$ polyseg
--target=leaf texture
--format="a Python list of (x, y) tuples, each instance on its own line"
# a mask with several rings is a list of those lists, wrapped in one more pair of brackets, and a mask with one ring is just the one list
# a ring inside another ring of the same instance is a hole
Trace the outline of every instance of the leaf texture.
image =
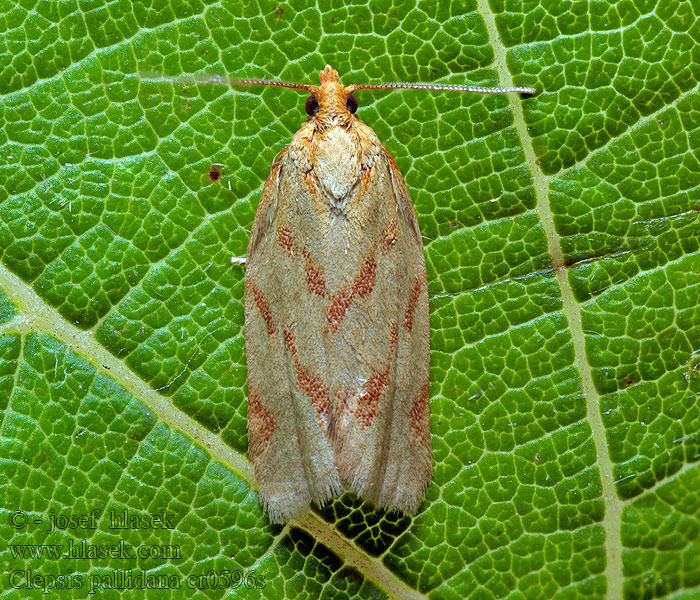
[[(100, 588), (107, 598), (143, 598), (136, 584), (113, 579), (120, 570), (169, 580), (157, 598), (288, 598), (574, 599), (700, 598), (700, 117), (700, 13), (695, 2), (562, 2), (558, 0), (334, 3), (216, 2), (35, 2), (5, 3), (0, 11), (0, 560), (2, 598), (81, 598)], [(359, 114), (394, 155), (413, 198), (424, 239), (431, 309), (431, 398), (434, 477), (416, 518), (376, 512), (349, 495), (283, 527), (270, 526), (259, 505), (247, 453), (242, 271), (229, 258), (244, 255), (260, 192), (274, 159), (306, 117), (299, 91), (144, 80), (141, 72), (226, 74), (314, 84), (325, 63), (337, 69), (344, 84), (401, 81), (535, 86), (540, 92), (529, 98), (418, 91), (358, 91)], [(76, 545), (101, 547), (124, 543), (149, 550), (144, 559), (18, 556), (27, 545)], [(168, 516), (173, 528), (110, 529), (109, 512)], [(96, 527), (47, 528), (52, 515), (89, 515), (100, 508)], [(29, 571), (42, 578), (36, 587), (12, 587), (9, 575)], [(50, 579), (70, 573), (83, 584), (76, 591), (60, 588)], [(32, 521), (18, 527), (17, 513)]]

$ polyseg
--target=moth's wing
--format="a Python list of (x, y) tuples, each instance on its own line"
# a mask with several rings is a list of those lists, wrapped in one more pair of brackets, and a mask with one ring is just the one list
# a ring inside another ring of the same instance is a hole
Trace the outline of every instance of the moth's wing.
[(306, 280), (302, 250), (294, 245), (291, 233), (300, 218), (299, 206), (311, 206), (309, 191), (289, 154), (285, 152), (273, 168), (263, 190), (250, 237), (246, 263), (245, 304), (246, 357), (248, 373), (248, 422), (249, 452), (258, 484), (260, 498), (272, 522), (284, 522), (308, 511), (311, 500), (321, 504), (339, 493), (342, 488), (333, 456), (333, 450), (325, 432), (328, 407), (328, 392), (314, 366), (308, 364), (308, 349), (319, 345), (309, 324), (324, 318), (323, 299), (310, 297)]
[[(349, 215), (348, 223), (359, 222), (363, 233), (357, 244), (362, 249), (359, 253), (347, 252), (355, 258), (347, 263), (354, 272), (351, 298), (329, 343), (332, 399), (330, 430), (342, 479), (357, 494), (381, 507), (415, 513), (432, 475), (429, 405), (429, 317), (427, 281), (422, 242), (414, 208), (404, 181), (393, 159), (382, 145), (369, 174), (365, 174), (355, 212)], [(371, 257), (374, 263), (371, 269), (364, 257)]]

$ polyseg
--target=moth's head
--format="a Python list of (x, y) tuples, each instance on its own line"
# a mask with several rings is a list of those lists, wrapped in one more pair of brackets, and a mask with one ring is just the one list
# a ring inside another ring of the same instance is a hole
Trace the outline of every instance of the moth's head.
[(344, 87), (340, 82), (338, 74), (334, 69), (327, 65), (324, 70), (319, 72), (319, 87), (309, 86), (311, 94), (306, 101), (305, 108), (307, 113), (313, 120), (321, 125), (348, 125), (352, 122), (354, 114), (358, 108), (358, 104), (353, 94), (355, 86)]

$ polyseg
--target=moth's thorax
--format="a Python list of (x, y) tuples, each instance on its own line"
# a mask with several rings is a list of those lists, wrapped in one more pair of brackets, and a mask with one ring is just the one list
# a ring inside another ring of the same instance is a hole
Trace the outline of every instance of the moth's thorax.
[(327, 193), (330, 200), (336, 203), (341, 203), (350, 196), (352, 189), (357, 185), (361, 175), (361, 167), (360, 148), (350, 132), (345, 128), (337, 126), (325, 129), (313, 145), (313, 152), (314, 174), (319, 184)]
[(319, 190), (328, 202), (332, 211), (337, 214), (345, 214), (362, 181), (363, 173), (368, 172), (382, 154), (386, 155), (386, 149), (369, 127), (353, 116), (353, 122), (347, 127), (336, 125), (317, 130), (312, 119), (304, 125), (293, 138), (288, 150), (295, 165)]
[(288, 148), (289, 154), (296, 166), (319, 193), (317, 199), (328, 203), (328, 207), (335, 215), (346, 215), (360, 189), (364, 174), (370, 170), (382, 154), (387, 156), (385, 147), (379, 141), (371, 129), (356, 118), (349, 128), (338, 126), (328, 127), (320, 131), (316, 131), (312, 121), (308, 122), (297, 132)]

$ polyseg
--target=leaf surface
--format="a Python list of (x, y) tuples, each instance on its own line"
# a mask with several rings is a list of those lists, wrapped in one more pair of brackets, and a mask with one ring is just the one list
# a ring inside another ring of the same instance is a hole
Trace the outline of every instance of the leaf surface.
[[(692, 2), (586, 2), (478, 0), (456, 3), (363, 1), (352, 5), (225, 1), (144, 3), (66, 0), (5, 5), (0, 23), (0, 434), (0, 558), (3, 598), (145, 597), (136, 575), (154, 598), (430, 598), (439, 599), (700, 598), (700, 305), (700, 14)], [(407, 81), (535, 86), (540, 92), (529, 98), (418, 91), (358, 92), (359, 114), (394, 154), (413, 197), (424, 237), (431, 303), (431, 401), (435, 475), (419, 514), (414, 519), (374, 512), (349, 495), (285, 527), (271, 527), (259, 506), (247, 454), (242, 268), (230, 265), (230, 256), (243, 256), (259, 193), (274, 159), (306, 117), (299, 91), (144, 80), (141, 72), (226, 74), (314, 84), (325, 63), (337, 69), (344, 84)], [(143, 555), (83, 556), (80, 547), (129, 547)], [(113, 519), (125, 514), (151, 516), (136, 527), (116, 529)]]

